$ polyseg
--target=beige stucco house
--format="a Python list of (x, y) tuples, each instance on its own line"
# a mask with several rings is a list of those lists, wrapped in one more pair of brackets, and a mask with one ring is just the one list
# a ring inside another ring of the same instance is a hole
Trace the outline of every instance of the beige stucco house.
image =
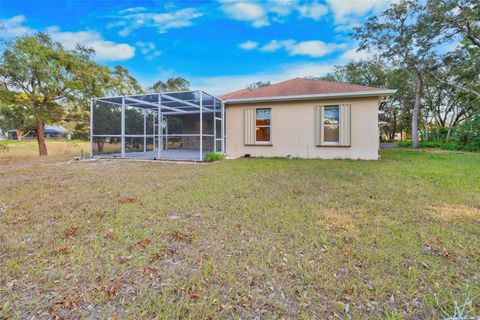
[(229, 93), (219, 97), (225, 102), (226, 126), (226, 157), (242, 157), (246, 155), (257, 157), (283, 157), (288, 156), (305, 158), (344, 159), (358, 159), (373, 160), (378, 159), (379, 140), (378, 113), (379, 102), (396, 91), (378, 88), (301, 78), (290, 80), (252, 90), (246, 89)]

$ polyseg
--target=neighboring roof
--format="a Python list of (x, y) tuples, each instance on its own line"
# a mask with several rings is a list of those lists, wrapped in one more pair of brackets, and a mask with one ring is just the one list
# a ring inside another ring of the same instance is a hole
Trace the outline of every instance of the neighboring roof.
[(293, 79), (255, 89), (244, 89), (236, 91), (220, 96), (227, 103), (261, 101), (295, 100), (340, 97), (373, 96), (385, 96), (396, 92), (392, 90), (336, 82), (301, 78), (295, 78)]
[(45, 133), (68, 133), (68, 131), (65, 127), (58, 125), (45, 125), (44, 130)]
[[(65, 127), (58, 125), (45, 125), (44, 130), (45, 133), (69, 133), (69, 132)], [(16, 129), (11, 129), (6, 132), (16, 132)]]

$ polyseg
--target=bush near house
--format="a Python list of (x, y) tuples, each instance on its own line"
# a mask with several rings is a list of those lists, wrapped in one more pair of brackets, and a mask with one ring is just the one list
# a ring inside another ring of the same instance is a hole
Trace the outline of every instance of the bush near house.
[[(434, 149), (454, 150), (461, 150), (461, 146), (457, 143), (453, 142), (448, 143), (440, 141), (420, 141), (420, 148), (425, 148), (429, 149), (436, 148)], [(398, 146), (402, 148), (411, 148), (412, 146), (412, 142), (413, 141), (409, 140), (408, 141), (404, 141), (398, 142)]]
[(205, 161), (209, 161), (211, 162), (218, 161), (224, 159), (224, 155), (222, 153), (218, 152), (208, 152), (205, 157)]
[[(445, 139), (440, 139), (429, 141), (420, 141), (420, 148), (437, 148), (447, 150), (453, 150), (473, 152), (480, 152), (480, 114), (478, 114), (456, 127), (450, 141), (446, 142)], [(412, 144), (412, 141), (403, 141), (398, 143), (398, 146), (404, 148), (411, 148)], [(434, 132), (431, 136), (435, 137)]]

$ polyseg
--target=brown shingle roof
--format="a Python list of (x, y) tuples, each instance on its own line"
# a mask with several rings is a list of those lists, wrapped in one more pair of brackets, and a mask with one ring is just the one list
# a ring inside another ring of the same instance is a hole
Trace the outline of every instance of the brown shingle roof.
[(386, 89), (335, 82), (302, 78), (295, 78), (290, 80), (285, 81), (256, 89), (244, 89), (225, 94), (219, 97), (224, 100), (234, 99), (263, 98), (285, 96), (297, 96), (306, 95), (327, 94), (344, 93), (363, 92), (384, 90)]

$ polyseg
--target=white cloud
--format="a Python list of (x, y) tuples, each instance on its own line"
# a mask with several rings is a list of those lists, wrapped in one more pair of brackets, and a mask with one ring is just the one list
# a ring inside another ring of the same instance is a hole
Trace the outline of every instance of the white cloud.
[(333, 14), (337, 26), (335, 30), (339, 32), (352, 30), (352, 29), (360, 24), (360, 19), (369, 13), (378, 13), (387, 8), (391, 3), (399, 1), (397, 0), (327, 0), (327, 3)]
[(331, 43), (326, 43), (322, 41), (303, 41), (286, 48), (290, 55), (304, 55), (312, 57), (321, 57), (344, 47), (345, 46)]
[(358, 51), (357, 52), (358, 48), (353, 48), (344, 52), (340, 57), (341, 60), (348, 61), (348, 62), (353, 61), (367, 60), (367, 59), (371, 58), (372, 55), (366, 51)]
[(299, 11), (301, 17), (310, 18), (317, 21), (319, 20), (328, 13), (328, 7), (324, 5), (317, 2), (312, 2), (314, 3), (307, 3), (298, 7), (298, 11)]
[(162, 52), (158, 50), (156, 50), (156, 45), (152, 42), (142, 42), (140, 41), (136, 43), (136, 47), (140, 48), (140, 52), (144, 55), (146, 60), (152, 60), (162, 54)]
[(302, 41), (298, 42), (294, 40), (291, 39), (287, 40), (273, 40), (267, 43), (260, 47), (255, 41), (255, 46), (247, 48), (245, 48), (245, 43), (238, 45), (242, 48), (246, 50), (250, 50), (256, 48), (260, 51), (265, 52), (274, 52), (280, 50), (286, 51), (289, 55), (294, 56), (306, 56), (318, 58), (326, 55), (335, 51), (344, 49), (347, 46), (343, 44), (330, 43), (326, 43), (320, 40)]
[(345, 0), (327, 0), (328, 4), (331, 8), (336, 20), (341, 21), (349, 16), (361, 16), (371, 11), (377, 11), (382, 9), (392, 2), (389, 0), (363, 0), (359, 1)]
[(259, 4), (248, 2), (229, 2), (222, 5), (222, 10), (228, 15), (235, 20), (251, 22), (253, 27), (260, 27), (264, 26), (269, 25), (267, 11)]
[(270, 42), (266, 44), (259, 48), (260, 51), (265, 52), (274, 52), (280, 49), (290, 47), (293, 45), (294, 45), (295, 41), (293, 40), (271, 40)]
[(201, 12), (194, 8), (186, 8), (175, 11), (173, 10), (166, 12), (153, 12), (143, 7), (133, 7), (135, 8), (130, 8), (120, 11), (118, 16), (116, 17), (117, 21), (110, 24), (106, 27), (112, 28), (121, 27), (119, 34), (121, 36), (127, 36), (134, 30), (144, 27), (151, 27), (156, 28), (159, 33), (164, 33), (171, 29), (186, 27), (193, 25), (194, 20), (202, 16)]
[(35, 31), (34, 30), (28, 27), (23, 25), (27, 20), (25, 16), (21, 15), (17, 15), (9, 19), (4, 20), (0, 20), (0, 27), (6, 28), (5, 29), (5, 35), (8, 37), (14, 37), (23, 35), (28, 33), (32, 33)]
[[(52, 39), (62, 44), (66, 49), (70, 50), (75, 48), (78, 44), (95, 49), (95, 59), (103, 61), (110, 61), (127, 60), (131, 58), (135, 55), (135, 48), (125, 43), (118, 43), (104, 39), (101, 34), (93, 30), (72, 32), (62, 31), (56, 26), (52, 26), (43, 30), (51, 35)], [(9, 37), (21, 36), (27, 34), (31, 34), (39, 31), (24, 25), (27, 20), (25, 16), (20, 15), (1, 22), (5, 28), (6, 34)]]
[(247, 22), (253, 26), (258, 28), (270, 25), (273, 22), (284, 22), (286, 17), (296, 13), (299, 18), (309, 18), (317, 21), (328, 13), (328, 7), (315, 1), (311, 2), (307, 1), (293, 0), (222, 0), (218, 0), (221, 4), (221, 9), (226, 15), (235, 20)]
[(244, 42), (239, 44), (239, 47), (245, 50), (251, 50), (257, 47), (258, 45), (258, 43), (253, 41), (246, 41)]
[(74, 49), (77, 44), (93, 48), (95, 51), (96, 58), (101, 61), (112, 61), (127, 60), (131, 58), (135, 55), (135, 48), (125, 43), (117, 43), (103, 39), (102, 35), (95, 31), (82, 31), (70, 32), (62, 31), (57, 27), (49, 27), (46, 31), (51, 35), (52, 39), (59, 42), (67, 49)]

